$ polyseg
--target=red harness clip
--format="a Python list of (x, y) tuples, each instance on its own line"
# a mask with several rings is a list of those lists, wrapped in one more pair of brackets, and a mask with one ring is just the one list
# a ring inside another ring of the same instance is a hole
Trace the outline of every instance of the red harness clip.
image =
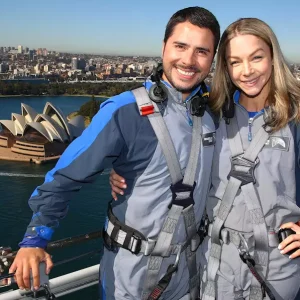
[(154, 106), (152, 105), (146, 105), (148, 106), (144, 106), (140, 108), (141, 115), (145, 116), (146, 115), (153, 114), (154, 112)]

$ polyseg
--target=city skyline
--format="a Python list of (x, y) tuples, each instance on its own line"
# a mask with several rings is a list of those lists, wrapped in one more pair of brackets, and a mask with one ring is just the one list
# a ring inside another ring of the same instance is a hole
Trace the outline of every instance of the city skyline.
[(36, 0), (28, 1), (16, 0), (12, 2), (7, 0), (1, 0), (2, 8), (2, 14), (0, 24), (5, 30), (2, 35), (0, 46), (15, 46), (21, 45), (30, 49), (45, 48), (49, 50), (62, 52), (129, 56), (133, 55), (142, 56), (160, 56), (164, 31), (167, 21), (175, 11), (188, 6), (203, 6), (215, 14), (219, 21), (222, 31), (232, 22), (241, 17), (257, 17), (268, 23), (272, 28), (277, 36), (284, 54), (289, 62), (300, 63), (300, 20), (299, 16), (300, 6), (299, 1), (291, 0), (287, 4), (279, 1), (275, 4), (271, 0), (244, 2), (235, 0), (229, 1), (200, 1), (190, 0), (183, 3), (179, 0), (175, 0), (171, 2), (151, 1), (151, 6), (146, 2), (135, 0), (126, 1), (116, 0), (105, 1), (97, 0), (54, 0), (50, 2), (40, 2)]

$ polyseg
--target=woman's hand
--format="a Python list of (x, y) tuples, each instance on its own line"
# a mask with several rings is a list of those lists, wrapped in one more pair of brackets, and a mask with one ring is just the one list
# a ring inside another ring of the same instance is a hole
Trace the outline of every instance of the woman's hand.
[(295, 258), (300, 256), (300, 221), (296, 223), (291, 222), (287, 223), (286, 223), (281, 226), (282, 229), (292, 229), (295, 233), (296, 234), (292, 234), (285, 239), (279, 244), (278, 249), (279, 249), (281, 254), (285, 254), (289, 252), (294, 250), (294, 251), (289, 257), (290, 259)]
[(110, 174), (109, 180), (111, 188), (112, 189), (111, 194), (114, 200), (117, 200), (117, 194), (124, 195), (123, 189), (126, 189), (127, 187), (126, 183), (124, 178), (120, 176), (112, 169), (111, 173)]

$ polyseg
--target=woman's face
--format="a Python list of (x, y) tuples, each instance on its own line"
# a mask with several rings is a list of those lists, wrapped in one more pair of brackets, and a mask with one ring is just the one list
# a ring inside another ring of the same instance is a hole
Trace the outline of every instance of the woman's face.
[(247, 96), (252, 98), (261, 95), (267, 95), (270, 88), (270, 79), (272, 72), (272, 58), (269, 46), (261, 39), (253, 35), (239, 35), (230, 40), (226, 48), (226, 62), (229, 75), (234, 85), (242, 91)]

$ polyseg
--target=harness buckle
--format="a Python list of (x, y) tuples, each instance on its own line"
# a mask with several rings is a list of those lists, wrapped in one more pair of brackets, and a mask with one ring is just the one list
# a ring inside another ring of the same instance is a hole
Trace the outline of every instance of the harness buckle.
[(184, 207), (182, 208), (187, 208), (188, 206), (196, 204), (195, 203), (193, 197), (193, 193), (196, 185), (195, 181), (193, 185), (194, 186), (186, 185), (188, 184), (183, 184), (183, 179), (172, 185), (171, 184), (170, 188), (172, 192), (172, 200), (169, 206), (168, 205), (169, 210), (173, 204), (176, 205)]
[(142, 244), (142, 239), (139, 237), (135, 235), (132, 235), (133, 240), (132, 243), (131, 247), (128, 250), (134, 254), (136, 254), (140, 253)]
[(118, 244), (109, 236), (104, 227), (102, 232), (103, 240), (103, 244), (107, 250), (111, 251), (112, 252), (117, 253), (119, 248)]
[(200, 240), (200, 245), (208, 234), (209, 232), (209, 226), (210, 222), (207, 213), (204, 218), (203, 216), (200, 222), (200, 225), (197, 231), (198, 236), (199, 234)]
[(252, 182), (254, 184), (256, 183), (256, 179), (254, 173), (255, 169), (259, 162), (259, 161), (258, 157), (254, 162), (252, 162), (240, 155), (236, 156), (231, 158), (231, 169), (229, 174), (227, 178), (228, 180), (231, 176), (241, 181), (241, 186), (248, 184)]

